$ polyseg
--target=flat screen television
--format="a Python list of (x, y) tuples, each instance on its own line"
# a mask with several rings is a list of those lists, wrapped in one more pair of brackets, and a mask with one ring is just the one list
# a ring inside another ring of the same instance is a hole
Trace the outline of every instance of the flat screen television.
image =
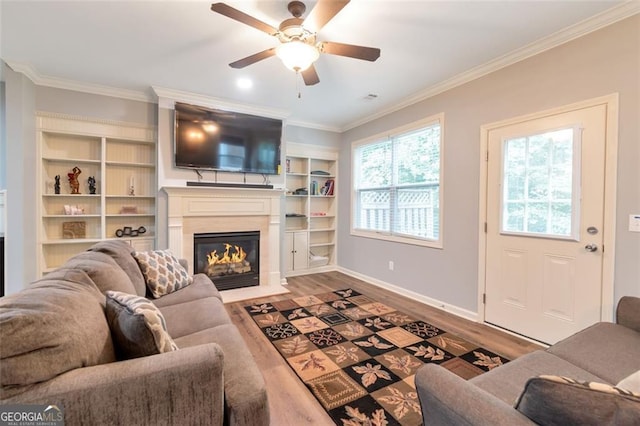
[(208, 108), (176, 102), (175, 109), (174, 153), (176, 167), (197, 169), (264, 174), (279, 174), (282, 127), (282, 120)]

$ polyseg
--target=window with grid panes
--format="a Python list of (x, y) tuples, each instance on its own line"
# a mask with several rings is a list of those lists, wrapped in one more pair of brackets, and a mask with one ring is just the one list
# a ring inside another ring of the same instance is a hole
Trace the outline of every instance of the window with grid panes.
[(353, 172), (352, 233), (356, 235), (426, 245), (441, 246), (441, 207), (442, 135), (443, 116), (439, 115), (393, 132), (389, 135), (355, 143), (352, 148)]

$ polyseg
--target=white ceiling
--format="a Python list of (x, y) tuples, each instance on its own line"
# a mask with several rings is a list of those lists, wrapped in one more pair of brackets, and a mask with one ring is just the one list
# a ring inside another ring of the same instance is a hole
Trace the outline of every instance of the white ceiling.
[[(445, 82), (460, 81), (463, 74), (483, 70), (534, 51), (533, 46), (548, 44), (589, 25), (582, 22), (596, 16), (596, 23), (626, 6), (619, 1), (519, 1), (352, 0), (318, 35), (319, 39), (381, 48), (381, 56), (376, 63), (323, 54), (315, 65), (321, 82), (308, 88), (274, 56), (241, 70), (229, 68), (228, 63), (276, 45), (278, 41), (262, 32), (210, 11), (210, 1), (21, 1), (1, 0), (1, 58), (15, 69), (27, 70), (37, 83), (63, 87), (78, 87), (99, 93), (110, 87), (130, 98), (153, 99), (153, 86), (206, 96), (230, 103), (286, 111), (289, 122), (341, 131), (426, 94)], [(275, 26), (290, 16), (286, 8), (287, 1), (263, 1), (231, 0), (226, 3)], [(235, 85), (239, 76), (253, 80), (253, 89), (243, 91)], [(364, 99), (370, 94), (378, 95), (375, 100)], [(315, 2), (306, 2), (308, 12)]]

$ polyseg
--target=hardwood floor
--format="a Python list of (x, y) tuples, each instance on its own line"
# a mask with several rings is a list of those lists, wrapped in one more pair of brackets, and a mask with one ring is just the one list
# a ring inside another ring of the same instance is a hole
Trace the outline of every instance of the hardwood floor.
[(473, 322), (402, 296), (338, 272), (329, 272), (288, 278), (288, 289), (291, 293), (287, 294), (226, 304), (225, 306), (234, 324), (239, 328), (267, 383), (272, 425), (282, 426), (295, 425), (333, 425), (334, 423), (317, 401), (259, 329), (243, 307), (251, 303), (260, 303), (287, 299), (299, 296), (351, 288), (406, 313), (477, 344), (511, 360), (542, 347), (487, 326)]

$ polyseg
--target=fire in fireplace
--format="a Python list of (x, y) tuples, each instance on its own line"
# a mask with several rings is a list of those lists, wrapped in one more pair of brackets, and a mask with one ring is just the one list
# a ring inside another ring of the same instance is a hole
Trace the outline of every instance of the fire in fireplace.
[(259, 248), (260, 232), (256, 231), (244, 232), (207, 233), (194, 234), (194, 267), (195, 273), (204, 273), (209, 276), (219, 290), (226, 290), (259, 285)]

